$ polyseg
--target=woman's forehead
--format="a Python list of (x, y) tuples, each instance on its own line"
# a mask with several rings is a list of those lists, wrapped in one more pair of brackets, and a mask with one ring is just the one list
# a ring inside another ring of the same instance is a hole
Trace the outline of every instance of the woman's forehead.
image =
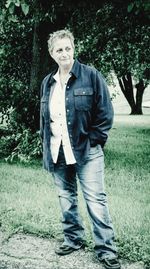
[(63, 37), (65, 38), (58, 38), (54, 40), (53, 45), (54, 48), (62, 47), (67, 46), (72, 46), (71, 40), (67, 37)]

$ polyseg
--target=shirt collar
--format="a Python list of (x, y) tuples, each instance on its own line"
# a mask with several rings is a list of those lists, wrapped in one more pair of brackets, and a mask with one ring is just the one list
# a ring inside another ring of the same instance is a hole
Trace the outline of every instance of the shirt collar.
[(59, 68), (56, 73), (55, 73), (53, 77), (56, 81), (57, 82), (61, 81), (60, 80), (59, 73)]

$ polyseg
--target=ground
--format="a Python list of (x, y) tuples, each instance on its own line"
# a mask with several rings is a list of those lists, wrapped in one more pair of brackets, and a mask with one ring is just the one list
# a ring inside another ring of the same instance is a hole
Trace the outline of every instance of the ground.
[[(103, 269), (102, 265), (98, 261), (94, 252), (90, 252), (88, 249), (76, 251), (69, 255), (63, 257), (59, 257), (59, 256), (55, 254), (55, 248), (61, 243), (53, 239), (47, 239), (41, 238), (34, 236), (22, 234), (21, 233), (12, 235), (9, 239), (1, 230), (0, 235), (0, 269), (64, 269), (68, 268), (69, 269)], [(140, 262), (136, 263), (130, 263), (126, 261), (121, 261), (122, 269), (144, 269), (144, 265)]]

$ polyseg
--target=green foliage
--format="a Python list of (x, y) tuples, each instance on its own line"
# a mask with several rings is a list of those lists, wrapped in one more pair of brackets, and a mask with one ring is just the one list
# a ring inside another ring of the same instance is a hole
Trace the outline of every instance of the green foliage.
[[(149, 28), (147, 24), (147, 17), (148, 5), (147, 1), (109, 1), (92, 2), (88, 0), (84, 1), (72, 1), (72, 2), (61, 0), (53, 1), (6, 0), (1, 1), (0, 30), (1, 41), (0, 54), (0, 60), (1, 64), (0, 71), (1, 75), (0, 80), (0, 93), (1, 97), (0, 104), (0, 112), (4, 115), (11, 119), (12, 128), (18, 130), (23, 126), (35, 133), (39, 127), (39, 102), (40, 80), (46, 75), (45, 70), (50, 70), (51, 66), (48, 61), (47, 46), (47, 36), (48, 31), (46, 26), (48, 25), (49, 32), (67, 26), (72, 30), (76, 38), (76, 54), (80, 60), (94, 66), (100, 70), (109, 81), (112, 81), (111, 71), (114, 69), (118, 77), (125, 75), (130, 71), (135, 80), (145, 79), (145, 84), (148, 83), (149, 70), (148, 59), (148, 55), (150, 54), (148, 41), (149, 39)], [(135, 12), (137, 8), (139, 12)], [(142, 16), (146, 14), (146, 17)]]
[[(1, 74), (0, 83), (0, 93), (1, 97), (0, 104), (0, 112), (4, 115), (9, 115), (10, 108), (13, 108), (18, 115), (18, 120), (15, 124), (20, 125), (25, 124), (27, 128), (30, 126), (31, 118), (31, 107), (33, 103), (33, 99), (34, 97), (34, 104), (37, 105), (37, 96), (33, 97), (30, 93), (30, 79), (32, 52), (32, 25), (29, 17), (25, 19), (23, 15), (19, 15), (19, 19), (13, 15), (17, 22), (17, 24), (3, 7), (2, 10), (0, 21), (1, 46), (0, 51), (0, 60), (1, 64), (0, 69)], [(34, 115), (32, 111), (32, 118)], [(34, 112), (34, 105), (33, 107)]]
[(5, 5), (7, 9), (8, 9), (10, 14), (13, 14), (15, 10), (15, 7), (21, 7), (21, 9), (25, 16), (26, 15), (29, 13), (29, 5), (23, 0), (7, 0), (6, 3), (6, 5)]
[[(1, 136), (0, 145), (0, 158), (3, 158), (9, 155), (15, 146), (15, 136), (9, 133), (9, 136), (7, 133), (7, 136), (5, 131), (5, 134)], [(1, 132), (2, 134), (2, 131)]]
[(23, 129), (17, 132), (12, 132), (11, 134), (7, 135), (1, 137), (0, 150), (0, 156), (2, 159), (5, 155), (5, 160), (8, 162), (18, 161), (23, 162), (25, 163), (30, 161), (35, 158), (37, 158), (41, 156), (42, 152), (41, 142), (39, 136), (39, 132), (32, 134), (30, 130), (28, 129)]
[(150, 12), (150, 4), (149, 0), (143, 0), (145, 1), (141, 0), (134, 0), (136, 1), (132, 1), (128, 6), (128, 9), (127, 7), (128, 12), (135, 12), (135, 14), (139, 14), (140, 12), (144, 12), (146, 16), (150, 17), (149, 10)]
[(140, 10), (138, 14), (127, 12), (128, 3), (123, 2), (119, 9), (117, 4), (111, 3), (103, 3), (100, 8), (96, 6), (88, 10), (85, 14), (84, 10), (74, 14), (72, 17), (70, 25), (72, 29), (77, 37), (77, 52), (80, 58), (84, 61), (94, 65), (103, 72), (105, 76), (109, 76), (111, 70), (115, 70), (116, 76), (121, 77), (129, 71), (137, 82), (142, 79), (144, 79), (146, 85), (149, 81), (149, 68), (150, 70), (149, 61), (147, 55), (150, 55), (149, 42), (148, 43), (150, 30), (146, 16), (143, 20), (144, 13)]

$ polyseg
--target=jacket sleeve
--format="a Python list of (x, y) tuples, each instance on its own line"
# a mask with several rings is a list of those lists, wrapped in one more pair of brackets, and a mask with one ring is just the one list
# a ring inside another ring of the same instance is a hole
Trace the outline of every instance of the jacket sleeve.
[(108, 132), (109, 130), (112, 126), (114, 113), (109, 93), (105, 80), (101, 74), (96, 70), (93, 83), (94, 91), (94, 100), (92, 118), (92, 122), (89, 135), (90, 141), (91, 146), (95, 146), (100, 143), (103, 148), (108, 138)]

